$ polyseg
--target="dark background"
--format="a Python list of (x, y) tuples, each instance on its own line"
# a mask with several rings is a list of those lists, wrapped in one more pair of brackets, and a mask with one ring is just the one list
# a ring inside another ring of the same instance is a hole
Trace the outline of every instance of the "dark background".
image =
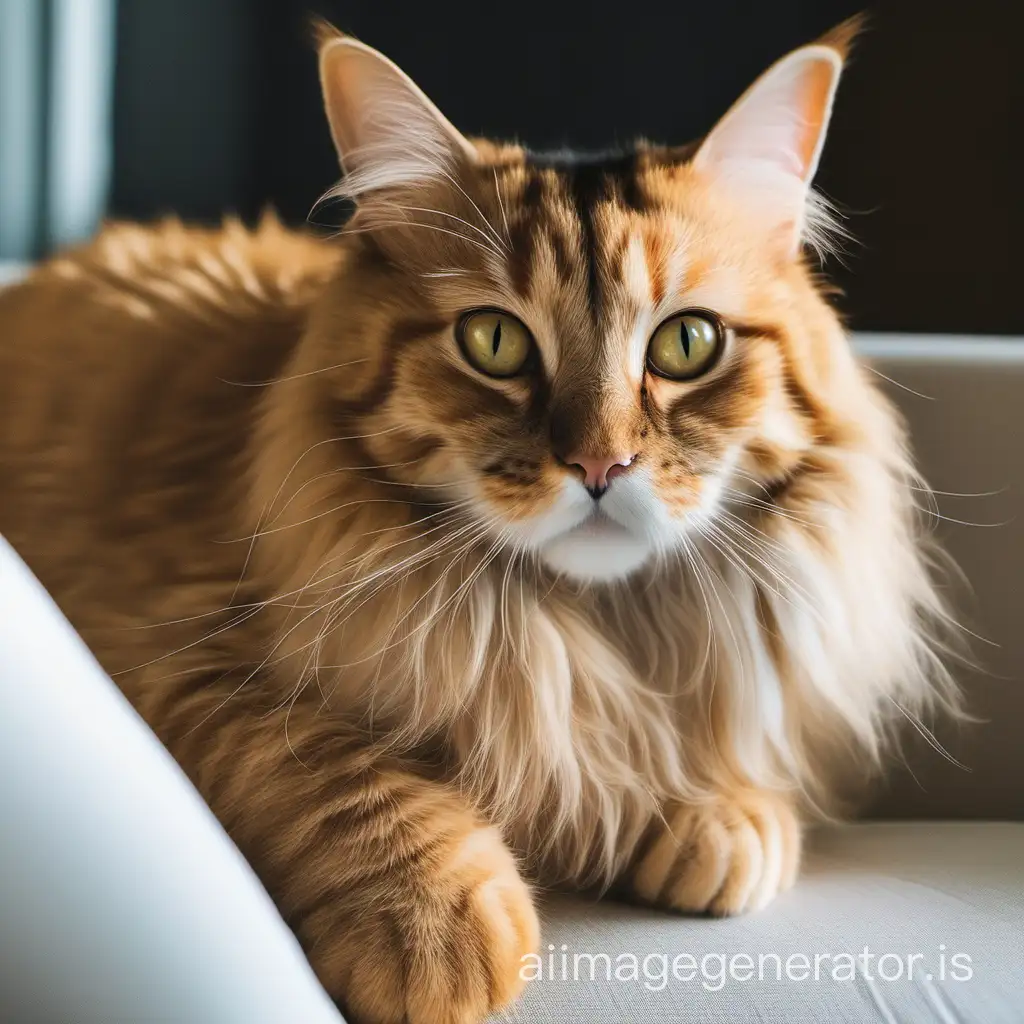
[[(266, 203), (297, 224), (339, 173), (321, 110), (308, 18), (313, 11), (385, 52), (409, 73), (462, 131), (518, 139), (536, 148), (570, 145), (596, 148), (642, 136), (676, 144), (703, 134), (758, 73), (775, 59), (865, 7), (841, 0), (633, 0), (630, 4), (363, 0), (121, 0), (118, 8), (112, 212), (144, 220), (171, 210), (193, 219), (214, 220), (230, 210), (252, 219)], [(1024, 4), (1018, 0), (892, 0), (868, 8), (870, 18), (841, 89), (817, 185), (849, 214), (848, 226), (858, 240), (843, 261), (826, 268), (847, 294), (841, 303), (856, 329), (1024, 334), (1024, 304), (1021, 300), (1024, 160)]]

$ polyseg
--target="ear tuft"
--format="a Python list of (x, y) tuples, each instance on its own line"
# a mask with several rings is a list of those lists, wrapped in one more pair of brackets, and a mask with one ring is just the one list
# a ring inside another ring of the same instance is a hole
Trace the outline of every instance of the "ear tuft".
[(817, 41), (818, 45), (825, 46), (834, 49), (844, 63), (848, 60), (857, 39), (866, 29), (869, 19), (867, 14), (862, 12), (851, 17), (833, 28)]
[(477, 160), (476, 151), (404, 72), (379, 52), (321, 22), (314, 27), (319, 44), (320, 77), (328, 120), (345, 177), (329, 195), (355, 200), (369, 193), (428, 182), (449, 174), (457, 163)]
[(818, 165), (845, 56), (861, 21), (852, 18), (816, 43), (791, 52), (766, 71), (731, 108), (702, 143), (694, 160), (695, 168), (724, 183), (776, 237), (781, 237), (790, 252), (796, 253), (802, 240), (818, 247), (825, 244), (828, 227), (835, 225), (826, 214), (827, 206), (813, 196), (810, 186)]
[(318, 16), (312, 16), (309, 21), (309, 28), (315, 49), (319, 52), (329, 43), (337, 39), (344, 38), (344, 34), (328, 21)]

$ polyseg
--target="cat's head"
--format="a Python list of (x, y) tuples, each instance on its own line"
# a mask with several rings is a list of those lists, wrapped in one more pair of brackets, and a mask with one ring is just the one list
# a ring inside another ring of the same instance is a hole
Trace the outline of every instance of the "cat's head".
[(819, 293), (803, 249), (822, 240), (823, 210), (810, 191), (850, 33), (841, 30), (780, 60), (759, 79), (699, 144), (674, 150), (649, 146), (610, 155), (531, 154), (520, 147), (466, 139), (397, 66), (362, 43), (324, 30), (319, 59), (327, 113), (346, 176), (334, 193), (357, 203), (345, 233), (352, 239), (336, 304), (320, 331), (348, 363), (338, 400), (362, 425), (370, 465), (417, 497), (459, 503), (495, 537), (537, 554), (551, 569), (582, 579), (617, 579), (705, 534), (711, 541), (732, 500), (769, 501), (813, 461), (813, 448), (834, 432), (837, 320)]

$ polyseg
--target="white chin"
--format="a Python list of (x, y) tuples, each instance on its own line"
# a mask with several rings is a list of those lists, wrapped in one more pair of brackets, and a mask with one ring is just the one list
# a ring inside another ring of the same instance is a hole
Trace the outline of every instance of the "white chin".
[(543, 560), (553, 570), (584, 582), (609, 581), (625, 577), (642, 566), (651, 554), (651, 547), (642, 539), (612, 520), (603, 517), (589, 519), (581, 525), (551, 539), (542, 546), (540, 553)]

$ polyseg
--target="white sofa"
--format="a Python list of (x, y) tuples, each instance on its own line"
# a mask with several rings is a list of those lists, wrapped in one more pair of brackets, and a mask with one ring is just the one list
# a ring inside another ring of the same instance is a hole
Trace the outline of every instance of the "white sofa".
[[(971, 708), (983, 721), (942, 738), (960, 764), (952, 764), (925, 742), (911, 748), (907, 766), (896, 765), (864, 821), (813, 835), (802, 880), (759, 915), (730, 920), (685, 919), (627, 906), (561, 897), (545, 898), (542, 973), (507, 1017), (519, 1024), (694, 1022), (1016, 1024), (1024, 1022), (1024, 462), (1024, 340), (874, 336), (857, 339), (862, 352), (884, 375), (908, 418), (927, 476), (938, 491), (976, 493), (976, 497), (937, 496), (942, 516), (999, 526), (971, 526), (936, 520), (975, 591), (961, 602), (971, 627), (992, 642), (975, 644), (985, 670), (962, 672)], [(303, 1024), (338, 1021), (262, 889), (175, 765), (118, 694), (11, 551), (0, 547), (0, 1020)]]

